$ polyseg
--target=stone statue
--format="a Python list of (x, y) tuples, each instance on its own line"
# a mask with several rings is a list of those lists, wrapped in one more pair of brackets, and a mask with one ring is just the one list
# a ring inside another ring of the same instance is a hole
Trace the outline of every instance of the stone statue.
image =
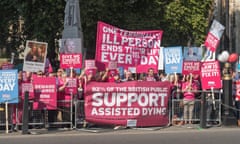
[(64, 39), (69, 38), (82, 38), (82, 30), (80, 16), (80, 11), (79, 0), (65, 0), (66, 2), (65, 8), (64, 13), (65, 11), (64, 24), (64, 29), (62, 34), (62, 38)]
[(80, 21), (80, 15), (79, 4), (79, 0), (65, 0), (66, 2), (65, 11), (64, 26), (78, 26)]

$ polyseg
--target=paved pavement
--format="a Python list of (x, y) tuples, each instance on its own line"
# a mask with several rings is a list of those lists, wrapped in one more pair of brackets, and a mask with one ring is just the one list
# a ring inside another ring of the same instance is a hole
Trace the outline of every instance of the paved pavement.
[[(73, 135), (77, 134), (78, 135), (84, 135), (94, 133), (96, 134), (101, 133), (101, 134), (114, 132), (115, 133), (140, 133), (145, 132), (143, 133), (149, 132), (149, 133), (153, 132), (164, 133), (175, 133), (180, 132), (199, 131), (226, 131), (239, 130), (240, 132), (240, 127), (234, 126), (214, 126), (208, 127), (204, 129), (200, 128), (198, 124), (193, 124), (195, 125), (174, 126), (164, 127), (157, 127), (137, 128), (130, 128), (118, 127), (117, 129), (112, 127), (93, 127), (89, 128), (69, 129), (43, 129), (29, 129), (29, 134), (23, 134), (26, 135)], [(4, 136), (8, 137), (9, 136), (23, 136), (22, 131), (18, 131), (6, 133), (3, 129), (0, 132), (0, 137)]]

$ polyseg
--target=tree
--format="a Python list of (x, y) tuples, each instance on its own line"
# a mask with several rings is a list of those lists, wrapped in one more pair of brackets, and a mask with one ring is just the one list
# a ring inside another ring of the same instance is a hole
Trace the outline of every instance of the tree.
[(165, 21), (168, 22), (169, 26), (167, 28), (167, 33), (164, 38), (166, 39), (166, 43), (170, 44), (185, 45), (190, 42), (192, 44), (198, 45), (198, 46), (203, 43), (205, 36), (207, 33), (207, 28), (209, 24), (208, 18), (209, 14), (209, 9), (211, 9), (212, 8), (213, 0), (207, 0), (203, 1), (195, 0), (177, 0), (171, 2), (166, 6), (165, 15)]
[[(111, 0), (79, 0), (80, 4), (80, 13), (84, 39), (84, 46), (87, 50), (87, 58), (94, 58), (95, 54), (96, 43), (97, 21), (102, 21), (123, 29), (132, 30), (148, 30), (159, 29), (164, 30), (162, 46), (179, 45), (186, 45), (190, 42), (191, 44), (199, 46), (203, 42), (208, 30), (209, 20), (209, 14), (212, 10), (214, 0), (207, 0), (203, 1), (195, 0), (128, 0), (121, 1)], [(46, 42), (48, 43), (48, 57), (54, 65), (57, 60), (57, 51), (58, 45), (57, 41), (61, 38), (61, 34), (63, 30), (65, 0), (14, 0), (8, 1), (0, 1), (0, 16), (1, 20), (0, 27), (2, 33), (0, 35), (0, 48), (7, 47), (8, 53), (19, 50), (19, 45), (24, 44), (26, 40), (34, 40)], [(24, 22), (24, 26), (20, 34), (18, 30), (20, 17)], [(11, 31), (8, 29), (12, 27)]]
[(12, 53), (10, 52), (16, 52), (16, 46), (20, 44), (22, 40), (19, 34), (18, 27), (19, 29), (19, 21), (18, 10), (16, 9), (17, 1), (18, 0), (14, 0), (10, 1), (0, 1), (0, 20), (1, 18), (0, 29), (1, 33), (0, 34), (0, 49), (5, 49), (6, 51), (5, 55), (2, 56), (5, 57), (6, 57)]
[(24, 18), (25, 25), (24, 34), (25, 35), (27, 40), (35, 40), (45, 42), (49, 43), (48, 44), (48, 57), (52, 63), (56, 63), (57, 57), (56, 49), (58, 46), (57, 40), (61, 37), (61, 33), (63, 28), (64, 8), (65, 4), (64, 0), (40, 0), (42, 1), (36, 0), (29, 0), (27, 1), (22, 1), (21, 4), (21, 14)]
[(178, 45), (187, 45), (189, 42), (193, 45), (200, 46), (203, 42), (208, 30), (209, 20), (209, 10), (211, 13), (212, 9), (214, 0), (207, 0), (203, 1), (195, 0), (131, 0), (120, 1), (108, 0), (98, 0), (100, 1), (90, 0), (86, 1), (80, 0), (82, 23), (84, 34), (85, 41), (85, 45), (91, 52), (88, 51), (91, 55), (92, 58), (94, 58), (95, 48), (95, 42), (97, 21), (100, 20), (118, 27), (129, 30), (139, 30), (160, 29), (164, 31), (163, 36), (163, 46)]
[(126, 0), (122, 1), (108, 0), (87, 0), (89, 1), (80, 0), (81, 14), (83, 31), (84, 35), (84, 42), (85, 46), (88, 50), (88, 58), (94, 58), (96, 42), (97, 21), (102, 21), (118, 27), (123, 29), (132, 30), (161, 29), (164, 27), (161, 23), (164, 21), (162, 12), (164, 9), (164, 2), (158, 2), (151, 0), (152, 1), (146, 0)]

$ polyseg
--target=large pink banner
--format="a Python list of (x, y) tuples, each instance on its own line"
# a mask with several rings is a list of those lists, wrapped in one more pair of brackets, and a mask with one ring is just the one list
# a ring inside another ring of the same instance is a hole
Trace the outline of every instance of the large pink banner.
[(87, 85), (85, 93), (85, 117), (87, 121), (94, 123), (103, 124), (131, 126), (163, 126), (167, 125), (169, 121), (168, 102), (170, 91), (170, 82), (146, 82), (132, 81), (130, 82), (117, 83), (97, 82), (92, 82)]
[(57, 107), (57, 101), (56, 84), (56, 78), (52, 77), (34, 77), (33, 82), (34, 94), (35, 98), (34, 102), (33, 109), (37, 110), (41, 109), (40, 110), (47, 108), (45, 109), (51, 110), (55, 110)]
[(123, 67), (126, 69), (135, 67), (138, 73), (146, 72), (149, 67), (154, 68), (157, 72), (158, 64), (158, 60), (160, 47), (162, 36), (163, 31), (159, 30), (143, 31), (132, 31), (124, 30), (102, 22), (98, 22), (97, 34), (96, 47), (96, 54), (95, 58), (99, 69), (103, 69), (107, 66), (109, 61), (116, 61), (119, 67)]
[(201, 71), (200, 78), (201, 76), (202, 89), (210, 89), (214, 88), (219, 89), (217, 88), (222, 88), (221, 75), (220, 71), (220, 67), (218, 61), (209, 61), (205, 62), (202, 62), (201, 67)]

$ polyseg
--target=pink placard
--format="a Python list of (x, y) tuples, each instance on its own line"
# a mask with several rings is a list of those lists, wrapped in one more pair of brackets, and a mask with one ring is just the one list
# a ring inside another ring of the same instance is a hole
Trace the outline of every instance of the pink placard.
[(53, 110), (57, 109), (57, 101), (56, 84), (56, 78), (52, 77), (34, 77), (33, 81), (34, 93), (35, 98), (33, 106), (34, 111), (35, 110), (42, 110), (44, 109)]
[(85, 69), (95, 69), (96, 67), (95, 60), (85, 60)]
[(67, 84), (65, 88), (65, 94), (69, 95), (73, 94), (77, 94), (77, 90), (78, 86), (77, 78), (67, 78), (66, 81), (67, 79)]
[(221, 75), (220, 71), (219, 62), (217, 61), (208, 61), (206, 62), (202, 62), (201, 67), (201, 71), (200, 76), (202, 85), (202, 89), (207, 90), (205, 89), (209, 89), (216, 88), (214, 89), (222, 88)]
[(206, 39), (204, 44), (210, 51), (215, 52), (219, 44), (220, 40), (215, 37), (214, 35), (209, 32)]
[(24, 82), (22, 83), (21, 84), (21, 96), (23, 100), (25, 96), (25, 92), (28, 91), (29, 93), (29, 99), (34, 99), (34, 95), (33, 84), (32, 83)]
[(200, 68), (201, 62), (195, 61), (183, 61), (182, 74), (185, 75), (192, 73), (193, 74), (200, 74)]
[(85, 120), (93, 123), (115, 125), (127, 125), (128, 120), (135, 120), (137, 126), (165, 126), (169, 123), (168, 102), (169, 97), (170, 93), (170, 82), (146, 82), (130, 81), (132, 82), (116, 83), (91, 82), (87, 85), (85, 93)]
[(13, 69), (14, 65), (9, 63), (4, 64), (2, 66), (2, 70)]
[(82, 54), (60, 54), (60, 67), (63, 68), (72, 68), (70, 67), (75, 68), (81, 68), (82, 66)]

